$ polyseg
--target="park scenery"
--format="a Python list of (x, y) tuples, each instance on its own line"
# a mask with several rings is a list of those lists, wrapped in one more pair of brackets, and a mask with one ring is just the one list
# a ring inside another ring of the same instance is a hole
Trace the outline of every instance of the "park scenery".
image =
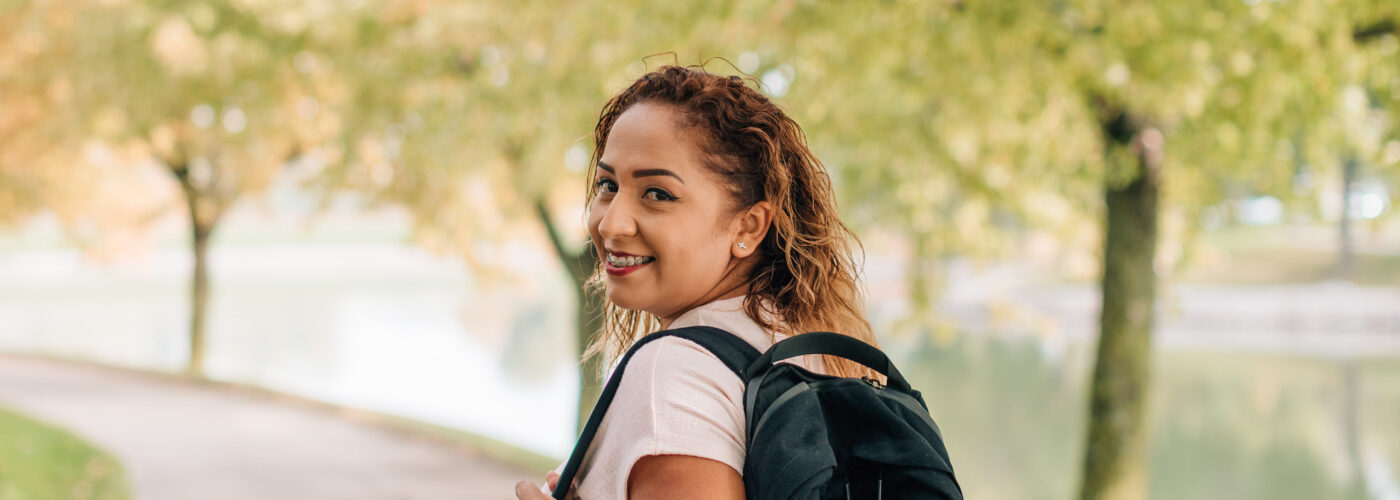
[(538, 482), (568, 454), (609, 360), (580, 356), (599, 324), (601, 299), (583, 287), (598, 258), (585, 243), (584, 210), (594, 125), (605, 101), (645, 72), (673, 64), (743, 78), (793, 116), (832, 178), (842, 218), (862, 241), (866, 311), (882, 347), (922, 393), (943, 434), (963, 492), (970, 499), (1400, 499), (1400, 99), (1400, 3), (1393, 0), (1000, 0), (521, 1), (517, 0), (0, 0), (0, 500), (511, 498), (516, 480)]

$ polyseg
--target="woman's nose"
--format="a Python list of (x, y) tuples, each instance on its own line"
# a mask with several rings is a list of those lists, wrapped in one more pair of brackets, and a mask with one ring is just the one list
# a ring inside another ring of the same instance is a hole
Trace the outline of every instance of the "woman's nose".
[(614, 239), (635, 236), (637, 232), (637, 225), (631, 209), (626, 202), (615, 200), (606, 206), (598, 225), (598, 232), (604, 239)]

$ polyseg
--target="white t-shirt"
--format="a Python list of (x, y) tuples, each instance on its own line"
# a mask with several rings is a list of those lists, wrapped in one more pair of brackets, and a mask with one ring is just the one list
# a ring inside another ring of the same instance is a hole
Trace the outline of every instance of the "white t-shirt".
[[(579, 469), (577, 494), (581, 500), (625, 499), (629, 472), (640, 458), (652, 455), (686, 455), (710, 459), (726, 464), (742, 475), (745, 452), (745, 438), (742, 383), (725, 364), (703, 347), (682, 338), (666, 337), (645, 345), (630, 360), (618, 390)], [(711, 302), (683, 314), (670, 325), (672, 329), (693, 326), (712, 326), (731, 332), (762, 352), (774, 342), (773, 335), (747, 316), (743, 309), (744, 296)], [(821, 361), (801, 359), (794, 362), (809, 369)]]

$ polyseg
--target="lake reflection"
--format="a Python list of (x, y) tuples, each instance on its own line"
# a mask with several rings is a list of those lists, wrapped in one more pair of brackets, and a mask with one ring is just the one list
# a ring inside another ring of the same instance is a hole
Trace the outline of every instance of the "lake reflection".
[[(459, 260), (437, 256), (402, 243), (343, 243), (332, 246), (306, 245), (223, 246), (213, 249), (206, 374), (214, 379), (255, 385), (348, 406), (398, 415), (485, 435), (547, 455), (561, 456), (571, 449), (577, 384), (569, 320), (572, 316), (564, 275), (544, 267), (516, 282), (478, 283)], [(0, 351), (47, 355), (171, 373), (182, 372), (188, 351), (188, 254), (179, 248), (163, 249), (141, 262), (108, 268), (88, 261), (73, 250), (10, 251), (0, 259)]]
[[(1150, 490), (1153, 499), (1295, 499), (1398, 498), (1400, 492), (1400, 359), (1321, 359), (1260, 354), (1170, 351), (1156, 353), (1151, 401)], [(1074, 497), (1081, 467), (1087, 382), (1093, 356), (1087, 344), (1074, 345), (1062, 354), (1043, 349), (1037, 340), (964, 335), (942, 348), (926, 342), (895, 355), (898, 364), (922, 392), (943, 432), (964, 490), (977, 499), (1066, 499)]]

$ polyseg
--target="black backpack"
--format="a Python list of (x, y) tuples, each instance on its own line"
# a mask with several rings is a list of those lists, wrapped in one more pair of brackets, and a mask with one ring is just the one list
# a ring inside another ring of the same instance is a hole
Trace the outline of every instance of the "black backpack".
[[(556, 499), (563, 499), (619, 385), (628, 361), (643, 345), (662, 337), (675, 336), (695, 342), (719, 357), (745, 384), (744, 398), (747, 444), (743, 476), (747, 499), (963, 499), (939, 431), (920, 396), (880, 350), (849, 336), (823, 332), (806, 333), (778, 342), (762, 354), (740, 338), (713, 327), (690, 327), (656, 332), (640, 339), (623, 357), (599, 397), (552, 495)], [(812, 373), (795, 365), (776, 361), (809, 354), (833, 355), (855, 361), (887, 376), (888, 386), (871, 379), (841, 378)]]

